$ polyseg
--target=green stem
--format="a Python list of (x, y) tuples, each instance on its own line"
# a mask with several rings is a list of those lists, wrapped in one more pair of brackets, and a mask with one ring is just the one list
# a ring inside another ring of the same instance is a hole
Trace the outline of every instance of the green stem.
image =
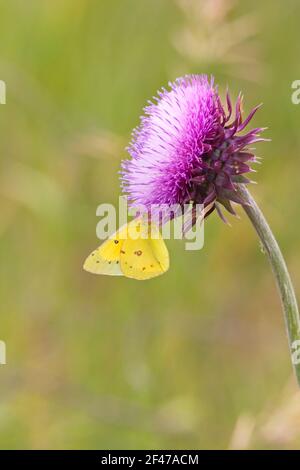
[(265, 251), (268, 255), (277, 284), (282, 304), (286, 327), (288, 335), (292, 361), (299, 386), (300, 386), (300, 324), (298, 306), (294, 290), (286, 264), (277, 242), (264, 216), (251, 195), (245, 185), (239, 184), (237, 190), (238, 194), (245, 203), (243, 207), (245, 211), (252, 223), (261, 241)]

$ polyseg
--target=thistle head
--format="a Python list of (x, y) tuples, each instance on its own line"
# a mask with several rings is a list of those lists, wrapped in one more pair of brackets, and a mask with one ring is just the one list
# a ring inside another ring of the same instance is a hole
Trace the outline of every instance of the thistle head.
[(260, 133), (264, 128), (255, 128), (245, 133), (245, 129), (260, 106), (255, 107), (244, 121), (242, 117), (242, 96), (238, 97), (234, 108), (227, 91), (226, 104), (222, 103), (213, 79), (209, 79), (206, 75), (192, 75), (177, 79), (174, 83), (169, 83), (169, 90), (163, 89), (158, 92), (158, 96), (144, 108), (144, 114), (141, 118), (140, 126), (133, 131), (132, 140), (127, 150), (132, 158), (122, 162), (121, 180), (123, 190), (127, 194), (131, 206), (142, 206), (150, 210), (153, 205), (183, 205), (191, 202), (201, 204), (210, 208), (208, 214), (216, 208), (221, 216), (220, 204), (234, 214), (231, 201), (241, 203), (236, 191), (236, 184), (251, 182), (244, 175), (252, 171), (251, 164), (257, 160), (249, 146), (264, 139), (260, 138)]

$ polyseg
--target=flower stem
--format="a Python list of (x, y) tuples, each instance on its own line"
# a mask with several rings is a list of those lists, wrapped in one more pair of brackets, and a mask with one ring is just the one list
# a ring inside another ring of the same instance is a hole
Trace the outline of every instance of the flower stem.
[(286, 327), (288, 335), (292, 361), (299, 387), (300, 385), (300, 324), (298, 306), (294, 290), (288, 270), (282, 254), (275, 238), (264, 216), (251, 195), (245, 185), (239, 184), (237, 187), (237, 191), (240, 197), (245, 203), (243, 207), (254, 227), (261, 241), (265, 251), (268, 255), (277, 284), (282, 304)]

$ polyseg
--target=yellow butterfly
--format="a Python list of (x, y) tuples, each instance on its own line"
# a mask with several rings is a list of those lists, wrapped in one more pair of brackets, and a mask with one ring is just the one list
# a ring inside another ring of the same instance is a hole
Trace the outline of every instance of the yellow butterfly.
[(169, 254), (158, 228), (153, 224), (150, 225), (141, 219), (135, 219), (122, 227), (99, 247), (88, 256), (83, 266), (86, 271), (96, 274), (113, 275), (121, 275), (138, 280), (146, 280), (160, 275), (166, 272), (169, 267)]

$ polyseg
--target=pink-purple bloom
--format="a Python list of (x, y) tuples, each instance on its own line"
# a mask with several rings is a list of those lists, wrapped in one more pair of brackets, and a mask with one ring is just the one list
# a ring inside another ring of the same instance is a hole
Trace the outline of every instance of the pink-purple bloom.
[(243, 175), (251, 171), (250, 164), (257, 160), (248, 146), (263, 139), (259, 137), (263, 128), (255, 128), (241, 135), (259, 107), (253, 109), (245, 120), (242, 119), (242, 98), (239, 94), (234, 111), (228, 92), (226, 98), (226, 109), (222, 103), (213, 79), (209, 79), (206, 75), (190, 75), (169, 84), (170, 90), (163, 89), (158, 92), (158, 96), (144, 109), (145, 115), (141, 117), (140, 126), (134, 130), (131, 144), (128, 149), (131, 158), (122, 162), (122, 187), (132, 206), (143, 206), (150, 210), (152, 205), (163, 204), (172, 205), (178, 203), (182, 205), (191, 202), (200, 203), (211, 207), (210, 212), (216, 207), (221, 215), (220, 204), (234, 214), (230, 201), (241, 202), (236, 193), (236, 183), (246, 183), (250, 181)]

